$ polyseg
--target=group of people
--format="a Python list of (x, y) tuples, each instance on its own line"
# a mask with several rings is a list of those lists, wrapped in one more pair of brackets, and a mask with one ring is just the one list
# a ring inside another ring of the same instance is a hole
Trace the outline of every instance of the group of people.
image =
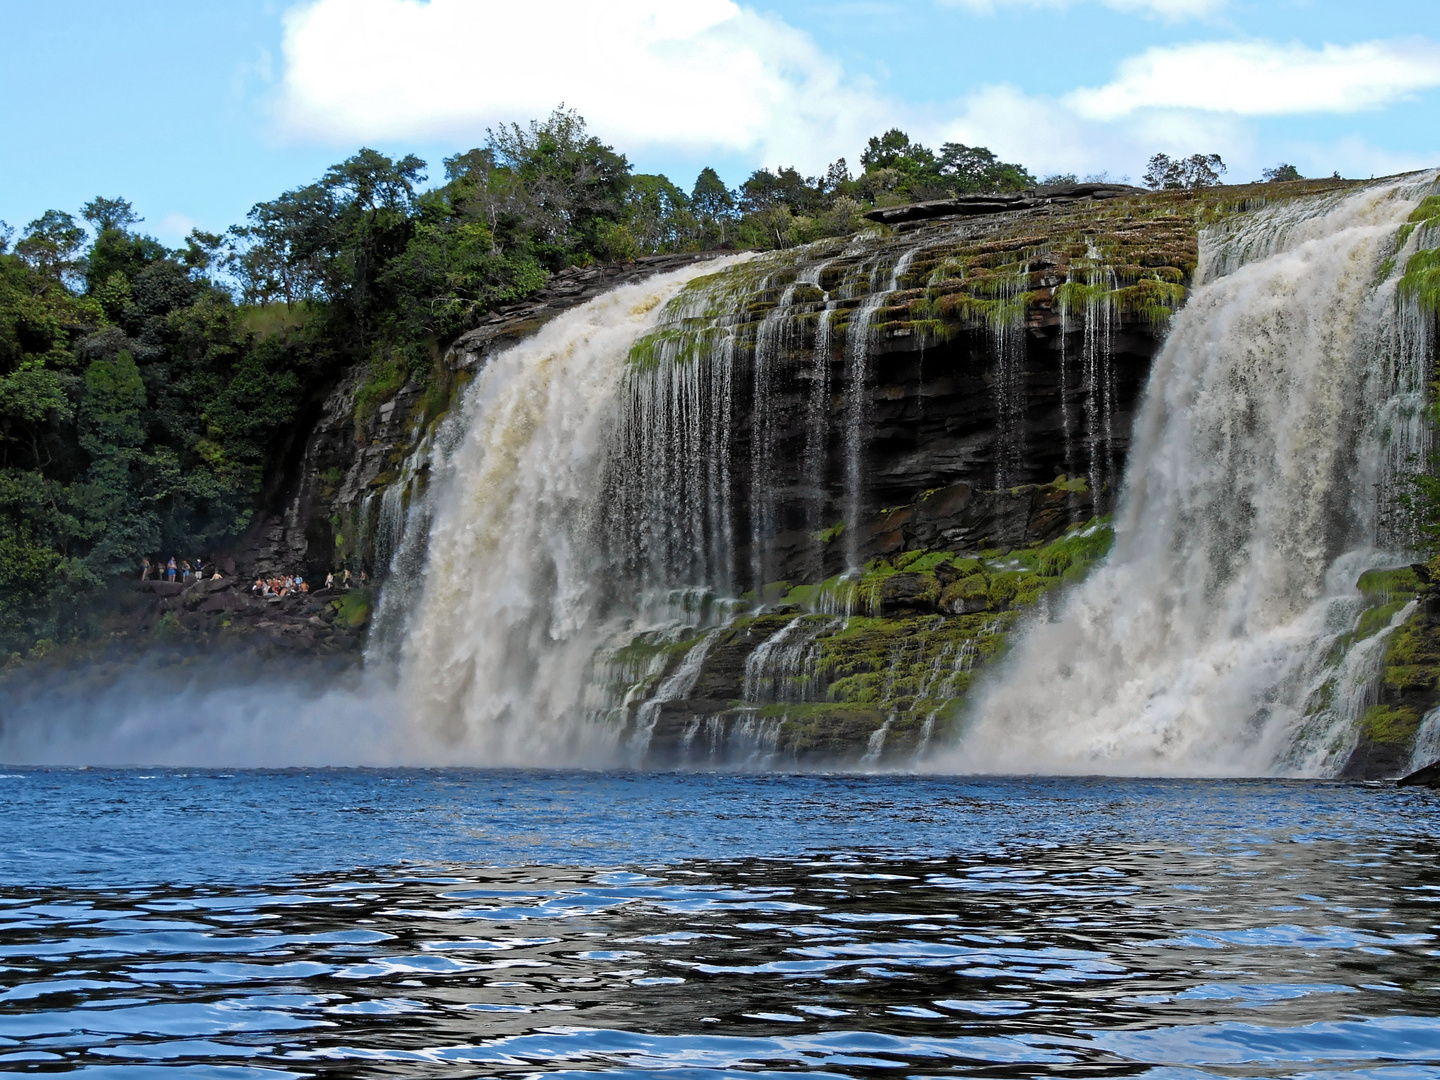
[(177, 561), (176, 557), (172, 556), (163, 563), (158, 559), (153, 562), (147, 557), (142, 557), (140, 581), (154, 580), (175, 583), (178, 577), (180, 583), (187, 585), (194, 581), (201, 581), (208, 567), (212, 575), (212, 580), (220, 579), (221, 575), (218, 568), (204, 559), (196, 559), (193, 565), (187, 558)]
[(266, 599), (280, 600), (292, 595), (308, 594), (310, 590), (309, 584), (299, 575), (287, 575), (269, 579), (257, 578), (251, 588), (251, 592)]
[[(290, 596), (307, 595), (311, 592), (310, 584), (299, 574), (267, 579), (257, 577), (251, 588), (251, 592), (268, 600), (280, 600)], [(353, 587), (351, 571), (347, 568), (342, 571), (338, 582), (340, 587), (348, 590)], [(322, 591), (334, 591), (337, 586), (337, 579), (334, 571), (327, 574)], [(363, 586), (368, 585), (368, 575), (362, 570), (359, 575), (359, 584)]]
[[(178, 559), (174, 556), (163, 562), (142, 557), (140, 581), (154, 580), (188, 585), (193, 581), (202, 581), (207, 572), (211, 574), (211, 580), (220, 580), (222, 576), (217, 566), (204, 559), (196, 559), (193, 565), (188, 559)], [(288, 596), (310, 594), (311, 588), (301, 575), (296, 574), (266, 579), (257, 576), (250, 592), (268, 599), (282, 599)], [(322, 591), (334, 591), (338, 587), (348, 590), (356, 585), (351, 572), (348, 568), (341, 570), (339, 577), (333, 572), (327, 574)], [(360, 570), (357, 583), (363, 588), (369, 585), (367, 572)]]

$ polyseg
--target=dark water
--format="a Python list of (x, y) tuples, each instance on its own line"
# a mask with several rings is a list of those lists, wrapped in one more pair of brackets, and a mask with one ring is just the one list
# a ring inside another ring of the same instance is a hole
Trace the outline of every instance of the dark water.
[(1405, 1079), (1440, 1075), (1440, 876), (1436, 795), (1369, 786), (1311, 783), (335, 771), (227, 773), (9, 770), (0, 785), (0, 1071), (114, 1076), (525, 1076), (603, 1071), (682, 1078), (801, 1071), (850, 1076), (1342, 1076)]

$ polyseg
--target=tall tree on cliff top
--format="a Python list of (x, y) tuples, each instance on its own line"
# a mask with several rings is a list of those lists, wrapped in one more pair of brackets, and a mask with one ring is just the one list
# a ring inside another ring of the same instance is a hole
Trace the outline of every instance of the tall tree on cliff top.
[(46, 279), (62, 286), (75, 281), (84, 269), (84, 261), (79, 255), (87, 238), (86, 230), (68, 213), (56, 210), (48, 210), (39, 218), (29, 223), (15, 247), (15, 252)]
[(690, 197), (691, 209), (697, 216), (705, 233), (713, 236), (716, 243), (722, 246), (727, 243), (733, 230), (733, 222), (736, 212), (736, 202), (734, 194), (729, 190), (714, 169), (707, 166), (698, 174)]
[(321, 180), (251, 208), (247, 225), (232, 228), (231, 235), (235, 250), (229, 266), (239, 281), (244, 298), (251, 303), (324, 300), (339, 319), (336, 330), (350, 334), (362, 348), (373, 336), (384, 300), (379, 283), (386, 262), (403, 251), (410, 238), (416, 185), (424, 181), (424, 162), (412, 154), (397, 160), (365, 147), (354, 156), (327, 170)]
[(1021, 164), (1002, 162), (995, 153), (984, 147), (972, 147), (957, 143), (944, 143), (941, 148), (939, 160), (942, 173), (959, 194), (1019, 191), (1035, 186), (1036, 178)]
[(972, 147), (957, 143), (944, 143), (938, 154), (913, 140), (901, 129), (892, 129), (879, 136), (872, 137), (860, 159), (868, 176), (879, 182), (881, 188), (912, 198), (933, 198), (947, 195), (1021, 190), (1035, 185), (1036, 179), (1023, 165), (1001, 161), (995, 153), (984, 147)]
[(1143, 181), (1149, 188), (1169, 190), (1192, 189), (1214, 186), (1220, 183), (1220, 176), (1226, 172), (1227, 168), (1218, 154), (1193, 154), (1186, 158), (1173, 159), (1162, 153), (1156, 153), (1149, 161)]
[(588, 132), (583, 116), (561, 106), (545, 122), (533, 121), (523, 129), (518, 123), (489, 130), (487, 146), (497, 164), (510, 170), (517, 179), (530, 226), (538, 236), (546, 263), (557, 270), (576, 258), (600, 253), (609, 228), (623, 219), (631, 168), (626, 158)]

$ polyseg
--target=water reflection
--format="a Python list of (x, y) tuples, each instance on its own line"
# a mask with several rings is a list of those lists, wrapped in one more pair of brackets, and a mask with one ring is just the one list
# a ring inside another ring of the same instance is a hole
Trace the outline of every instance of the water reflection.
[[(1247, 787), (1251, 818), (1226, 826), (1179, 820), (1152, 840), (1087, 842), (1078, 822), (1056, 820), (1052, 838), (1017, 841), (986, 815), (1001, 813), (1034, 827), (1031, 788), (996, 781), (947, 808), (929, 803), (951, 833), (950, 850), (890, 858), (856, 848), (754, 857), (665, 857), (662, 843), (623, 870), (425, 861), (293, 875), (283, 886), (220, 880), (159, 883), (65, 880), (0, 888), (0, 1070), (43, 1071), (213, 1067), (216, 1075), (501, 1075), (608, 1070), (689, 1070), (685, 1076), (804, 1070), (843, 1075), (1041, 1075), (1440, 1076), (1440, 967), (1436, 961), (1437, 848), (1424, 833), (1429, 794), (1393, 818), (1374, 813), (1394, 797), (1355, 786), (1278, 787), (1272, 799)], [(1221, 785), (1152, 789), (1117, 784), (1091, 791), (1091, 813), (1112, 797), (1173, 807), (1225, 797)], [(921, 810), (923, 788), (869, 789), (900, 815)], [(816, 796), (817, 789), (777, 787), (760, 800), (771, 812)], [(617, 827), (657, 804), (640, 799), (610, 806)], [(391, 807), (373, 832), (377, 849), (399, 818)]]

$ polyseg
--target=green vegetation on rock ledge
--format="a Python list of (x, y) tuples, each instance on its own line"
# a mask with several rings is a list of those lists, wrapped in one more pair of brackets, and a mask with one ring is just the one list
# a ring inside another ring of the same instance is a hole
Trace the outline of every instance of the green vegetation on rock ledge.
[[(1336, 660), (1358, 641), (1385, 632), (1373, 697), (1359, 721), (1356, 745), (1346, 765), (1346, 776), (1395, 776), (1407, 771), (1412, 746), (1423, 717), (1440, 703), (1440, 592), (1433, 583), (1440, 577), (1440, 558), (1426, 564), (1397, 569), (1368, 571), (1356, 582), (1366, 604), (1355, 630), (1336, 641)], [(1311, 705), (1328, 706), (1326, 687), (1321, 687), (1320, 700)]]
[(1398, 246), (1403, 247), (1413, 233), (1421, 233), (1418, 249), (1408, 258), (1399, 286), (1402, 295), (1412, 298), (1421, 310), (1433, 316), (1440, 315), (1440, 246), (1440, 195), (1431, 195), (1413, 212), (1398, 238)]
[[(723, 719), (757, 718), (778, 724), (778, 753), (815, 758), (852, 756), (883, 728), (884, 754), (901, 757), (948, 729), (979, 671), (1003, 654), (1018, 623), (1064, 585), (1079, 581), (1110, 549), (1114, 534), (1107, 518), (1072, 528), (1052, 543), (1023, 549), (970, 552), (915, 550), (871, 561), (856, 579), (837, 577), (816, 584), (769, 583), (762, 591), (769, 603), (700, 635), (713, 635), (694, 694), (695, 706)], [(699, 635), (676, 641), (647, 634), (611, 655), (609, 688), (625, 714), (646, 699), (698, 641)], [(772, 663), (755, 663), (751, 658), (769, 641)], [(790, 643), (788, 655), (775, 651), (779, 642)]]
[[(920, 250), (898, 277), (898, 288), (872, 317), (880, 337), (912, 336), (928, 346), (976, 329), (1020, 326), (1032, 317), (1052, 312), (1076, 320), (1108, 315), (1141, 321), (1161, 331), (1183, 303), (1199, 258), (1199, 232), (1206, 227), (1224, 228), (1236, 216), (1278, 202), (1343, 190), (1352, 182), (1332, 179), (1148, 192), (1091, 203), (1061, 205), (994, 218), (982, 231), (958, 231), (942, 220), (919, 225)], [(833, 349), (842, 348), (852, 316), (875, 287), (869, 255), (844, 241), (821, 239), (801, 250), (768, 254), (719, 274), (697, 277), (670, 304), (661, 326), (634, 344), (630, 362), (642, 370), (664, 359), (684, 364), (712, 351), (721, 338), (733, 334), (737, 348), (753, 348), (760, 321), (788, 294), (789, 304), (818, 311), (826, 294), (834, 311), (825, 323)], [(796, 280), (806, 266), (821, 268), (817, 285)], [(793, 315), (795, 325), (817, 320), (817, 313)]]

